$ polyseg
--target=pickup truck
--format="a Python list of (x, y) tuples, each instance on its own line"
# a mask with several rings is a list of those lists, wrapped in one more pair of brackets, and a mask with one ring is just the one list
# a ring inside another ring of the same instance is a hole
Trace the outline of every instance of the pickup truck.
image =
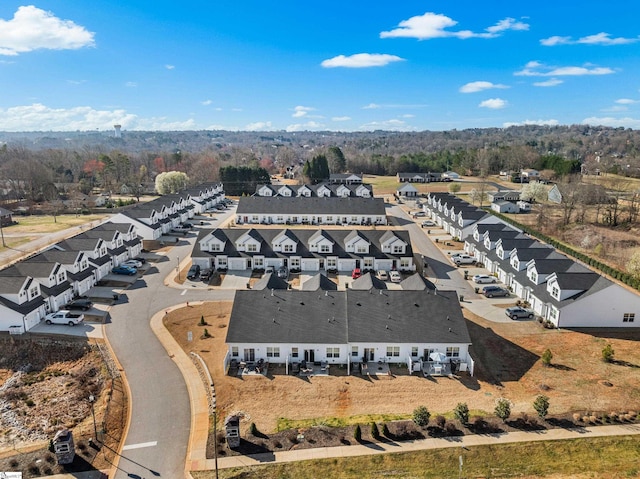
[(476, 262), (475, 257), (470, 256), (465, 254), (456, 254), (458, 255), (454, 255), (451, 259), (453, 263), (459, 266), (459, 265), (464, 264), (473, 264)]
[(80, 323), (84, 320), (84, 314), (75, 314), (68, 310), (60, 310), (60, 311), (52, 313), (46, 315), (45, 320), (46, 324), (68, 324), (69, 326), (73, 326)]

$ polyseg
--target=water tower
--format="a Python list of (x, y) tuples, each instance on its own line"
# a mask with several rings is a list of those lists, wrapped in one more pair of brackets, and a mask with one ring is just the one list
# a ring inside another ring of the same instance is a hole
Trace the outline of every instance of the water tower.
[(114, 124), (115, 134), (115, 138), (121, 138), (121, 125), (117, 124), (115, 126)]

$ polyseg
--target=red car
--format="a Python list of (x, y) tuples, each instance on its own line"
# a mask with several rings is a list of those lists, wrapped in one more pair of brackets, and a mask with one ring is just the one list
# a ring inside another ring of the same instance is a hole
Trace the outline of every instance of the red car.
[(356, 279), (360, 277), (361, 277), (362, 273), (360, 268), (354, 268), (352, 272), (352, 279)]

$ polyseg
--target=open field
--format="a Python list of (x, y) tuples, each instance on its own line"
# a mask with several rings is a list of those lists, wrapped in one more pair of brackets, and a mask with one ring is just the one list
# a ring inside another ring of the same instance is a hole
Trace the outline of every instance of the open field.
[[(219, 471), (220, 479), (281, 479), (285, 478), (312, 479), (326, 477), (334, 479), (386, 478), (390, 479), (476, 477), (488, 478), (517, 477), (528, 479), (542, 478), (555, 479), (565, 478), (582, 479), (600, 477), (614, 479), (640, 477), (640, 441), (632, 436), (626, 437), (582, 439), (556, 442), (523, 443), (494, 446), (481, 446), (462, 449), (456, 448), (405, 453), (306, 461)], [(192, 472), (194, 479), (211, 479), (216, 477), (214, 471)], [(462, 472), (459, 468), (460, 455), (463, 459)]]
[[(537, 395), (544, 394), (550, 398), (550, 414), (626, 411), (640, 408), (640, 332), (609, 333), (588, 333), (542, 329), (537, 322), (491, 323), (464, 310), (473, 343), (472, 354), (476, 362), (476, 377), (463, 376), (459, 379), (439, 378), (428, 380), (422, 377), (405, 375), (399, 368), (396, 375), (375, 380), (356, 375), (347, 376), (340, 368), (332, 369), (332, 376), (304, 379), (272, 371), (268, 376), (232, 377), (224, 374), (222, 363), (226, 350), (224, 342), (231, 306), (229, 302), (212, 302), (171, 311), (164, 322), (185, 351), (197, 351), (209, 365), (214, 381), (220, 419), (231, 413), (244, 413), (245, 419), (242, 424), (245, 433), (251, 422), (267, 434), (276, 431), (283, 418), (290, 420), (312, 420), (320, 424), (340, 417), (348, 424), (351, 417), (360, 416), (358, 423), (371, 414), (410, 417), (416, 406), (425, 405), (434, 415), (449, 414), (458, 402), (466, 402), (477, 414), (491, 415), (497, 399), (503, 397), (513, 402), (512, 417), (522, 412), (535, 414), (531, 404)], [(609, 364), (601, 361), (601, 351), (606, 343), (611, 343), (615, 351), (616, 362)], [(548, 348), (553, 352), (552, 367), (543, 367), (539, 356)], [(187, 342), (187, 331), (193, 331), (194, 341)], [(201, 316), (207, 321), (207, 326), (198, 326)], [(211, 334), (212, 338), (203, 338), (204, 327)]]

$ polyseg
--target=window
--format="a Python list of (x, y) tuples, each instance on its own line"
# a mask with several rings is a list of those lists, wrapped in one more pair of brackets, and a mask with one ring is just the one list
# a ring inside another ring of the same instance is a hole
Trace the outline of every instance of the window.
[(250, 244), (252, 243), (248, 244), (247, 243), (246, 250), (248, 252), (256, 252), (257, 250), (257, 245), (255, 244)]
[(239, 355), (239, 350), (237, 346), (233, 346), (232, 349), (232, 357), (238, 357)]
[(326, 350), (326, 357), (329, 358), (339, 358), (340, 356), (340, 351), (338, 347), (327, 347)]
[(333, 217), (331, 215), (327, 215), (329, 216), (326, 216), (326, 222), (329, 223), (333, 222)]
[(222, 268), (226, 268), (227, 264), (227, 258), (225, 257), (217, 257), (218, 267)]
[(358, 217), (356, 216), (352, 216), (351, 219), (351, 223), (353, 224), (358, 223)]
[(283, 223), (284, 221), (284, 217), (282, 215), (278, 215), (276, 218), (276, 222), (279, 223)]
[(65, 280), (65, 276), (64, 272), (58, 275), (58, 280), (59, 282), (63, 282)]
[(373, 258), (365, 258), (363, 261), (363, 267), (366, 269), (373, 269), (373, 262), (374, 264)]
[(368, 245), (358, 245), (356, 249), (356, 252), (359, 253), (367, 253), (368, 251)]
[(252, 218), (252, 222), (256, 223), (260, 220), (259, 219), (258, 215), (253, 215)]
[(327, 258), (326, 263), (326, 268), (329, 269), (335, 269), (337, 266), (337, 262), (336, 258)]
[(330, 253), (331, 251), (330, 245), (326, 244), (321, 244), (320, 247), (320, 252), (323, 253)]
[(623, 322), (634, 322), (635, 318), (635, 313), (624, 313), (623, 318)]
[(395, 254), (400, 254), (404, 253), (404, 246), (402, 245), (394, 245), (392, 249), (392, 252)]
[(408, 269), (410, 266), (410, 259), (408, 258), (401, 258), (400, 263), (400, 268), (403, 269)]
[(552, 290), (551, 294), (554, 298), (558, 299), (559, 295), (559, 290), (557, 286), (552, 286)]
[(38, 290), (37, 285), (29, 290), (29, 298), (30, 300), (34, 298), (38, 295)]
[(210, 250), (213, 252), (218, 252), (222, 250), (221, 245), (217, 243), (215, 243), (210, 245)]
[(418, 347), (412, 347), (411, 350), (411, 357), (417, 357), (418, 355)]
[(386, 355), (388, 357), (399, 357), (400, 355), (400, 347), (398, 346), (387, 346), (387, 350)]
[(298, 358), (299, 356), (299, 349), (297, 347), (293, 347), (292, 349), (291, 356), (294, 358)]
[(290, 261), (290, 268), (292, 269), (296, 269), (300, 267), (300, 258), (291, 258)]
[(267, 357), (272, 358), (276, 358), (280, 357), (280, 348), (278, 347), (267, 347)]
[(358, 346), (352, 346), (351, 356), (354, 357), (358, 357)]
[(446, 356), (450, 358), (452, 357), (457, 358), (460, 356), (460, 348), (458, 347), (447, 347), (446, 350)]
[(290, 244), (285, 244), (284, 247), (284, 252), (285, 252), (289, 253), (294, 252), (294, 245)]
[(529, 278), (531, 281), (537, 284), (537, 282), (538, 276), (536, 272), (532, 270), (531, 272), (530, 270)]

